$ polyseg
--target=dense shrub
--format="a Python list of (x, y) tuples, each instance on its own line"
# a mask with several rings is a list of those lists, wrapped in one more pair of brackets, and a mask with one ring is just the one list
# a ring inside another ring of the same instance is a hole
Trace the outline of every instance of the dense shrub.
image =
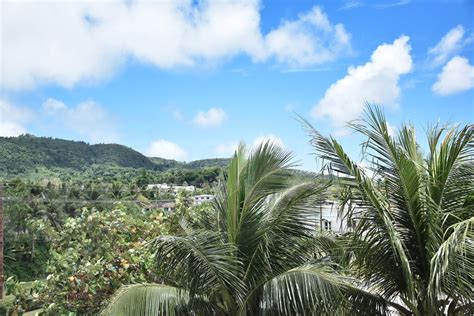
[(155, 213), (139, 218), (127, 214), (120, 204), (115, 210), (104, 212), (99, 212), (95, 210), (84, 209), (81, 215), (76, 218), (69, 218), (64, 224), (61, 232), (55, 237), (51, 247), (51, 256), (48, 267), (48, 275), (45, 289), (41, 294), (41, 298), (44, 302), (46, 314), (55, 315), (70, 312), (81, 314), (96, 314), (119, 287), (125, 284), (156, 281), (156, 277), (151, 268), (153, 259), (153, 255), (147, 251), (146, 242), (165, 232), (162, 213)]

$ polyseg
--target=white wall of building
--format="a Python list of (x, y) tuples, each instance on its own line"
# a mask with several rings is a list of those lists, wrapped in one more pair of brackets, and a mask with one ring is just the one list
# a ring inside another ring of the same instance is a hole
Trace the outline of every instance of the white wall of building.
[(214, 199), (214, 195), (198, 195), (193, 197), (195, 203), (197, 204), (201, 204), (203, 203), (212, 201)]
[(347, 232), (348, 228), (345, 220), (338, 214), (339, 206), (336, 202), (329, 202), (320, 206), (316, 206), (315, 208), (317, 228), (319, 230), (321, 226), (323, 230), (330, 230), (335, 233), (340, 234)]

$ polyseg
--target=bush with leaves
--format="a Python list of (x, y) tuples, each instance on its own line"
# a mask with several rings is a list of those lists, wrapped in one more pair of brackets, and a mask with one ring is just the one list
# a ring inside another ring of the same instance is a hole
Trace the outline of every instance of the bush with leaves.
[[(11, 306), (8, 306), (4, 312), (9, 315), (16, 315), (21, 314), (25, 312), (40, 308), (42, 304), (39, 298), (39, 293), (44, 287), (44, 282), (39, 280), (31, 282), (19, 282), (17, 278), (12, 276), (6, 279), (5, 284), (6, 294), (12, 296), (11, 302)], [(1, 316), (1, 309), (0, 314)]]
[(156, 278), (150, 267), (154, 257), (147, 251), (146, 242), (166, 231), (164, 226), (162, 213), (152, 213), (141, 218), (127, 214), (123, 206), (119, 204), (116, 209), (108, 212), (99, 212), (95, 210), (83, 209), (81, 215), (76, 218), (68, 218), (51, 245), (51, 257), (48, 267), (48, 274), (45, 290), (41, 293), (41, 297), (45, 304), (45, 314), (55, 315), (72, 312), (79, 314), (96, 314), (102, 308), (114, 291), (123, 285), (135, 283), (156, 281)]

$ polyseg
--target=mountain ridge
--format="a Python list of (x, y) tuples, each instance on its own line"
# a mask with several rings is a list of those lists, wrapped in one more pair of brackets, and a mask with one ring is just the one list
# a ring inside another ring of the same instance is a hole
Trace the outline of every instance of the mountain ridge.
[(93, 166), (113, 166), (154, 171), (166, 171), (174, 169), (188, 169), (192, 170), (215, 167), (226, 167), (230, 159), (211, 158), (187, 162), (182, 162), (156, 157), (148, 157), (129, 147), (119, 144), (91, 144), (81, 141), (66, 140), (58, 138), (42, 137), (27, 134), (15, 137), (0, 137), (0, 175), (18, 175), (27, 174), (39, 168), (53, 169), (55, 168), (82, 171)]

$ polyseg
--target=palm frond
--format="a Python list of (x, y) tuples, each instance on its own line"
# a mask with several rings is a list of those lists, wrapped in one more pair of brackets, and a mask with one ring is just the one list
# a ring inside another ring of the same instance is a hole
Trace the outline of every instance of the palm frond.
[(111, 300), (106, 309), (102, 311), (101, 316), (121, 316), (144, 315), (164, 315), (168, 316), (179, 315), (186, 307), (189, 300), (189, 296), (186, 292), (174, 287), (157, 284), (139, 284), (135, 285), (130, 285), (121, 287)]
[(191, 298), (205, 294), (209, 297), (217, 297), (224, 294), (237, 300), (237, 302), (242, 299), (245, 287), (242, 281), (241, 263), (235, 255), (236, 248), (230, 244), (223, 242), (219, 233), (207, 231), (198, 231), (183, 237), (175, 236), (161, 236), (155, 239), (151, 244), (156, 254), (156, 259), (159, 267), (163, 270), (166, 277), (172, 280), (188, 291)]
[[(428, 159), (428, 171), (430, 175), (430, 179), (428, 191), (433, 201), (445, 215), (443, 219), (444, 229), (459, 221), (465, 220), (471, 216), (472, 209), (466, 203), (474, 194), (474, 187), (472, 184), (474, 180), (474, 128), (471, 124), (458, 131), (453, 128), (433, 128), (427, 133), (430, 140), (430, 153)], [(446, 136), (441, 141), (442, 135)]]
[(468, 219), (451, 226), (447, 233), (450, 234), (440, 247), (431, 260), (429, 292), (432, 297), (447, 293), (450, 297), (454, 297), (461, 301), (469, 302), (474, 296), (474, 217)]
[[(247, 238), (245, 246), (241, 248), (241, 253), (244, 257), (245, 275), (245, 280), (251, 284), (258, 284), (261, 280), (286, 270), (292, 265), (302, 264), (308, 258), (302, 250), (304, 246), (304, 241), (312, 238), (316, 221), (315, 203), (319, 201), (327, 188), (327, 183), (314, 179), (301, 182), (295, 179), (297, 183), (266, 201), (258, 229), (253, 232), (253, 238)], [(292, 258), (291, 262), (287, 258)]]
[(342, 315), (350, 315), (356, 313), (359, 315), (383, 315), (386, 311), (386, 306), (385, 302), (381, 297), (374, 295), (354, 286), (349, 278), (344, 276), (338, 272), (330, 265), (326, 263), (314, 263), (291, 269), (275, 277), (264, 284), (261, 301), (262, 314), (279, 315), (312, 314), (325, 315), (332, 313), (337, 310)]

